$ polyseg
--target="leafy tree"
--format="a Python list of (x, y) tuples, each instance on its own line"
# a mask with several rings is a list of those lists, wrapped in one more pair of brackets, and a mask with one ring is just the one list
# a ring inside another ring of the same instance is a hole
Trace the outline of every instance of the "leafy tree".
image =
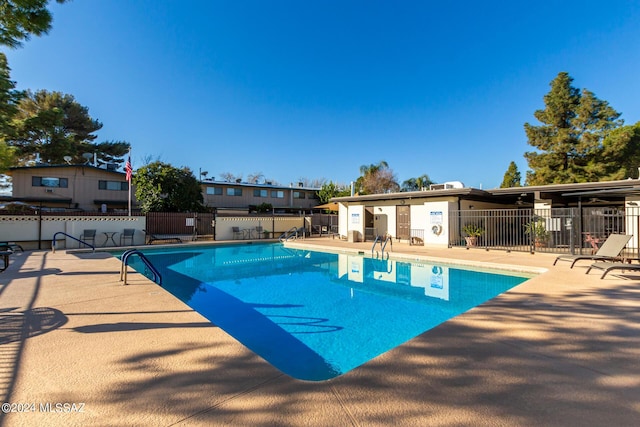
[(203, 198), (200, 185), (191, 170), (185, 167), (179, 169), (161, 161), (156, 161), (140, 168), (135, 171), (133, 181), (136, 187), (136, 198), (143, 212), (201, 212), (207, 210), (203, 203)]
[(410, 178), (402, 183), (401, 191), (419, 191), (423, 189), (423, 188), (427, 188), (434, 183), (426, 173), (416, 178)]
[(538, 151), (524, 153), (531, 170), (527, 174), (527, 184), (532, 185), (540, 185), (556, 183), (567, 183), (597, 181), (603, 177), (597, 164), (602, 153), (604, 138), (614, 129), (622, 124), (618, 113), (605, 101), (600, 100), (591, 92), (585, 89), (581, 92), (570, 84), (573, 80), (566, 72), (562, 72), (550, 83), (551, 91), (544, 97), (545, 109), (535, 111), (534, 116), (542, 125), (534, 126), (528, 123), (524, 125), (529, 144), (535, 147)]
[(511, 161), (507, 170), (504, 175), (503, 180), (499, 188), (504, 188), (521, 187), (521, 174), (519, 171), (515, 162)]
[(345, 186), (341, 186), (330, 181), (329, 183), (323, 184), (317, 194), (319, 200), (319, 204), (325, 204), (329, 202), (331, 198), (335, 197), (350, 196), (350, 189)]
[[(52, 17), (47, 7), (49, 0), (2, 0), (0, 6), (0, 44), (13, 48), (21, 47), (23, 41), (29, 40), (31, 35), (40, 36), (47, 33), (51, 27)], [(64, 3), (66, 0), (55, 0), (59, 3)]]
[(360, 170), (361, 175), (356, 181), (356, 190), (361, 194), (378, 194), (393, 191), (398, 191), (400, 187), (397, 182), (397, 179), (386, 161), (382, 161), (377, 164), (365, 165), (361, 165)]
[(20, 100), (17, 106), (18, 110), (14, 118), (15, 135), (7, 141), (17, 148), (17, 154), (21, 163), (25, 163), (33, 159), (38, 152), (43, 160), (53, 164), (63, 164), (65, 155), (72, 157), (72, 163), (80, 164), (86, 161), (82, 155), (86, 153), (97, 153), (99, 160), (106, 162), (122, 163), (122, 158), (129, 150), (130, 144), (123, 141), (109, 141), (97, 144), (93, 142), (98, 136), (93, 133), (102, 128), (102, 123), (91, 118), (87, 108), (76, 102), (73, 96), (59, 92), (49, 92), (45, 90), (35, 92), (27, 91), (26, 96)]

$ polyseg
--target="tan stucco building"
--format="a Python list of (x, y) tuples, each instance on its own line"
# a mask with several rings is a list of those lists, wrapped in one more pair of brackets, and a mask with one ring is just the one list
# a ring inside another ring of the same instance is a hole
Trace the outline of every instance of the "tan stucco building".
[[(15, 167), (10, 169), (9, 173), (12, 177), (13, 191), (12, 196), (7, 199), (26, 203), (38, 207), (66, 210), (74, 209), (86, 211), (101, 211), (105, 209), (109, 212), (126, 211), (128, 207), (129, 184), (126, 179), (126, 173), (90, 165), (39, 165), (26, 167)], [(200, 182), (204, 205), (211, 208), (234, 211), (238, 213), (254, 211), (257, 206), (265, 203), (270, 204), (276, 212), (283, 213), (307, 211), (318, 205), (317, 192), (319, 188), (306, 187), (299, 183), (286, 186), (263, 183), (229, 182), (206, 180)], [(131, 190), (132, 208), (136, 209), (135, 186)]]
[[(28, 203), (37, 206), (65, 209), (77, 209), (87, 211), (100, 211), (104, 209), (111, 211), (126, 210), (128, 206), (129, 184), (126, 179), (126, 173), (90, 165), (38, 165), (34, 166), (11, 168), (8, 174), (12, 177), (13, 192), (12, 199)], [(135, 205), (135, 194), (132, 190), (132, 205)]]

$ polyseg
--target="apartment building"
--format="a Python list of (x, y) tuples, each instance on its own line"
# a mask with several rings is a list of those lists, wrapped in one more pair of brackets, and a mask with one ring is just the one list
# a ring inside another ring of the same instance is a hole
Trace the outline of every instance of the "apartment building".
[[(10, 169), (8, 173), (12, 178), (12, 200), (19, 201), (42, 207), (64, 209), (74, 209), (88, 211), (126, 211), (128, 204), (129, 184), (126, 179), (125, 173), (117, 171), (110, 166), (100, 167), (86, 164), (80, 165), (51, 165), (42, 164), (34, 166), (16, 167)], [(135, 204), (135, 195), (132, 193), (132, 204)]]
[[(63, 210), (104, 211), (110, 212), (127, 211), (129, 186), (124, 172), (117, 171), (110, 166), (76, 165), (51, 165), (41, 164), (36, 166), (14, 167), (8, 173), (12, 178), (13, 191), (11, 197), (4, 198), (5, 202), (10, 200), (24, 202), (32, 205)], [(255, 211), (259, 205), (268, 204), (278, 213), (294, 213), (311, 209), (319, 204), (317, 197), (318, 188), (306, 187), (301, 183), (292, 184), (288, 186), (276, 185), (267, 182), (263, 183), (230, 182), (209, 180), (200, 181), (205, 206), (237, 213), (247, 213)], [(132, 208), (136, 210), (135, 188), (132, 188)]]

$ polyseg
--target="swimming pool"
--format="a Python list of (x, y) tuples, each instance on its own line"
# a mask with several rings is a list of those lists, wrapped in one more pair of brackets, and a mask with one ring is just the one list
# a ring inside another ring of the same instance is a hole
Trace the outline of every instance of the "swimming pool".
[[(286, 248), (281, 244), (257, 244), (199, 246), (142, 250), (144, 254), (163, 275), (163, 287), (284, 373), (301, 380), (322, 381), (338, 376), (525, 281), (528, 277), (471, 270), (424, 263), (374, 259), (355, 254), (331, 253)], [(138, 271), (144, 272), (145, 268), (136, 256), (129, 264)]]

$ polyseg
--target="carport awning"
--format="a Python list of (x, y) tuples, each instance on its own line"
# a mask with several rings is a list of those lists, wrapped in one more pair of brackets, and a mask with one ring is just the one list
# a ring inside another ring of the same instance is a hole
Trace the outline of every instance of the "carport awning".
[(583, 197), (604, 196), (623, 197), (631, 195), (640, 195), (640, 186), (635, 186), (633, 187), (617, 188), (598, 190), (591, 190), (566, 193), (561, 194), (562, 197)]

